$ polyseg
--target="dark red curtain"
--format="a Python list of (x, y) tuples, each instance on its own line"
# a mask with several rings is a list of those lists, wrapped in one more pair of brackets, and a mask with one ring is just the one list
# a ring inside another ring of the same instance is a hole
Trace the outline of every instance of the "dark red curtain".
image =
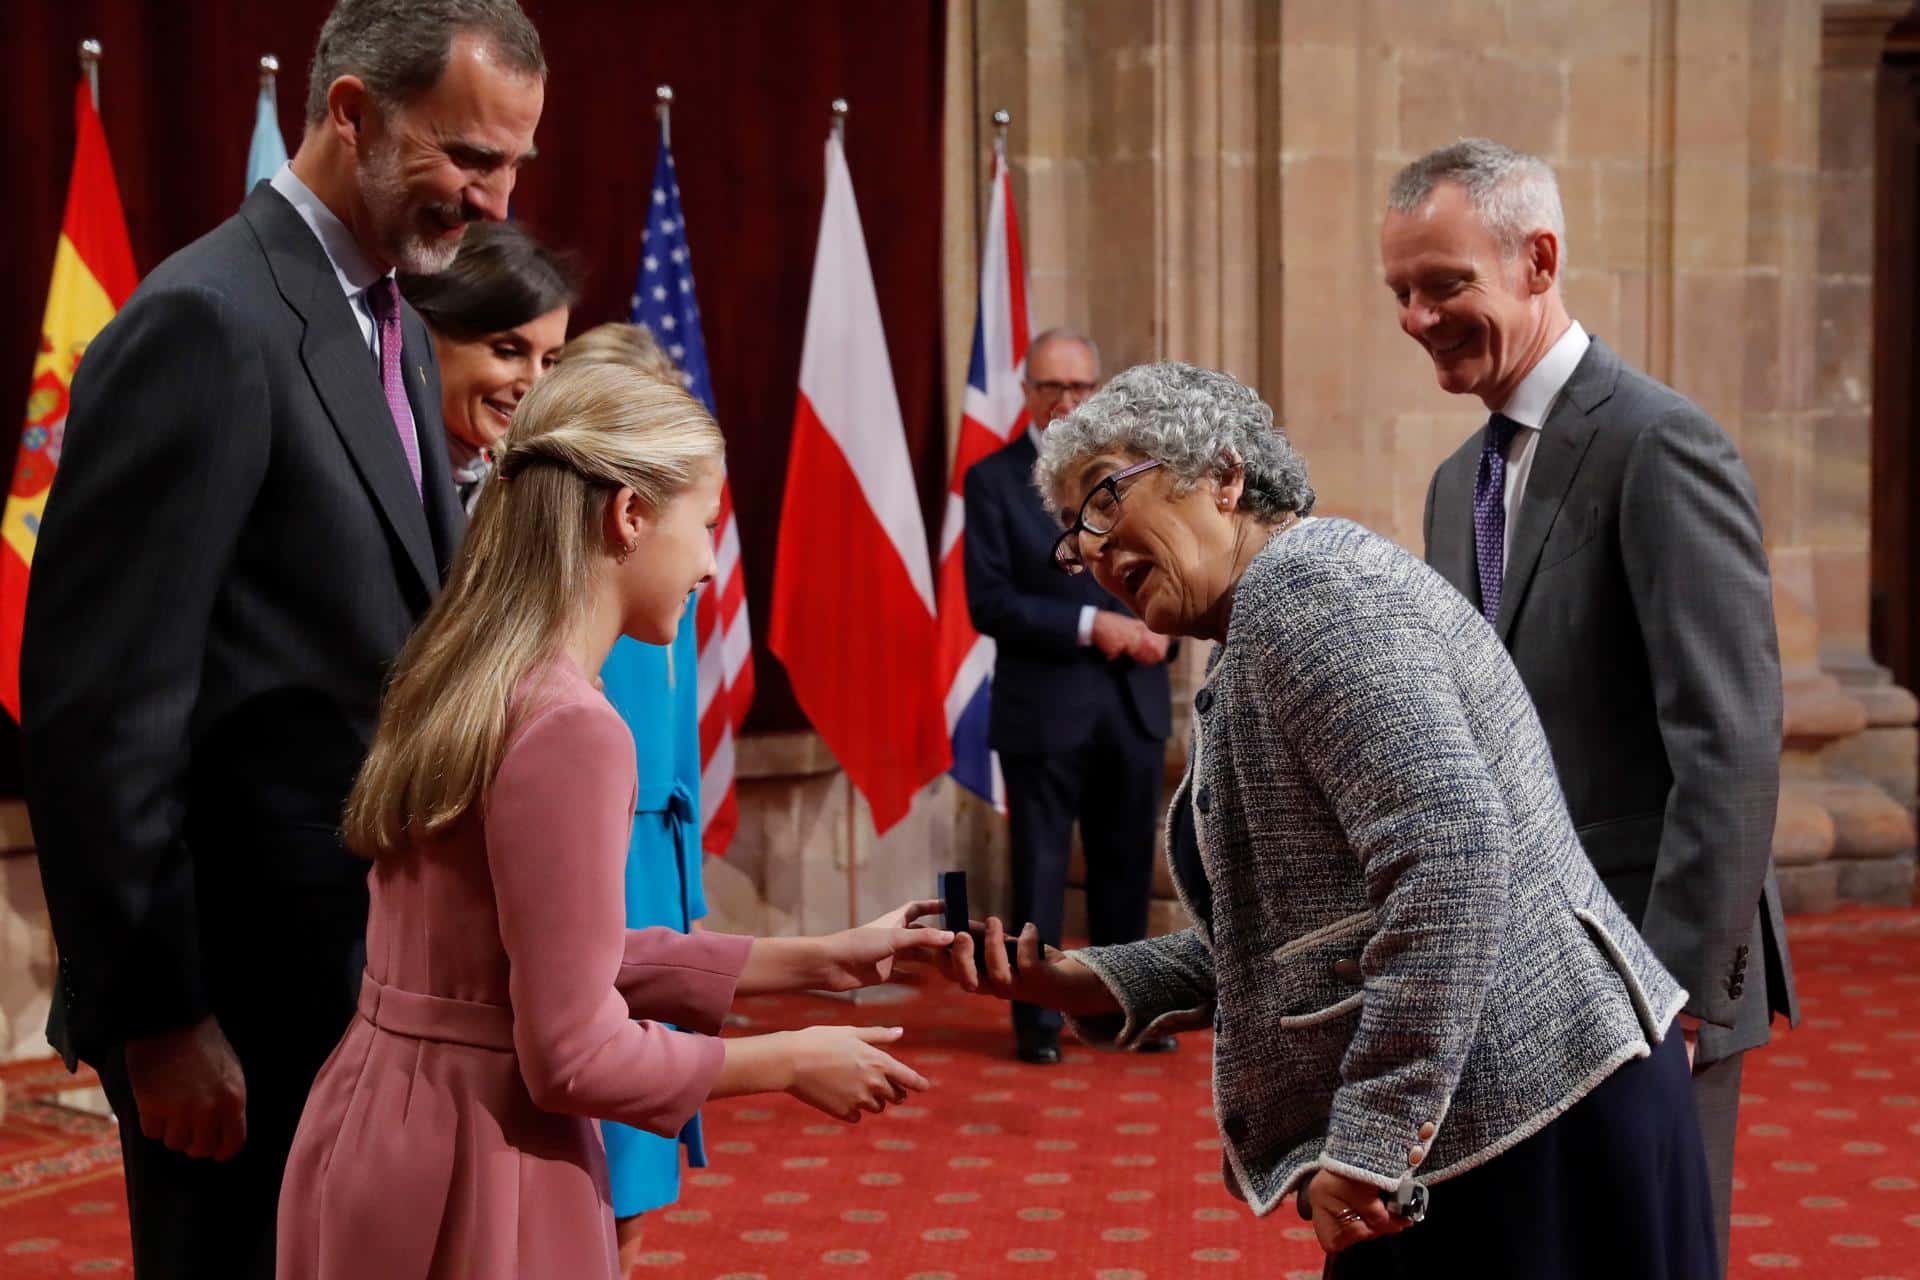
[[(946, 466), (940, 372), (939, 211), (944, 5), (925, 0), (522, 0), (544, 40), (551, 71), (536, 160), (522, 173), (513, 212), (553, 245), (577, 251), (589, 279), (573, 328), (627, 315), (655, 156), (654, 85), (674, 86), (673, 140), (721, 425), (726, 431), (755, 628), (758, 691), (750, 728), (804, 727), (783, 671), (762, 645), (812, 262), (824, 184), (823, 149), (833, 97), (850, 100), (847, 146), (928, 529), (937, 534)], [(27, 0), (7, 7), (4, 94), (5, 295), (10, 301), (0, 345), (0, 458), (14, 449), (60, 221), (74, 134), (71, 107), (78, 41), (92, 35), (105, 46), (100, 103), (141, 274), (233, 212), (241, 199), (261, 53), (281, 58), (280, 118), (290, 151), (299, 143), (306, 63), (329, 0)]]

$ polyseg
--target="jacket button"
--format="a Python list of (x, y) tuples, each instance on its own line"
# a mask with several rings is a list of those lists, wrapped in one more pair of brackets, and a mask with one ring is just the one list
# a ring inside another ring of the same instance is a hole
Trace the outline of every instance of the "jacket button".
[(1202, 785), (1195, 797), (1195, 805), (1199, 812), (1204, 815), (1210, 813), (1210, 786)]
[(1243, 1116), (1233, 1115), (1226, 1118), (1222, 1127), (1226, 1137), (1237, 1144), (1245, 1141), (1250, 1131), (1249, 1124)]
[(1213, 695), (1210, 688), (1202, 688), (1196, 695), (1194, 704), (1197, 711), (1203, 714), (1207, 713), (1213, 704)]
[(1333, 975), (1341, 981), (1353, 985), (1361, 985), (1363, 981), (1361, 965), (1355, 958), (1344, 958), (1335, 962), (1332, 966)]

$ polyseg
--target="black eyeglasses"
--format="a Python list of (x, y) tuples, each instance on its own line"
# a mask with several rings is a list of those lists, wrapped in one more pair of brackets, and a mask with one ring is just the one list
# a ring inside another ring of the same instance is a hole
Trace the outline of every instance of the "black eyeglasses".
[(1083, 399), (1090, 396), (1100, 388), (1097, 382), (1079, 381), (1037, 380), (1029, 382), (1028, 386), (1048, 400), (1056, 400), (1069, 393)]
[(1052, 558), (1056, 567), (1069, 575), (1081, 573), (1086, 569), (1079, 552), (1079, 535), (1084, 532), (1103, 538), (1111, 533), (1118, 521), (1121, 509), (1120, 483), (1162, 465), (1162, 460), (1148, 459), (1112, 473), (1096, 484), (1083, 500), (1073, 523), (1062, 533), (1053, 546)]

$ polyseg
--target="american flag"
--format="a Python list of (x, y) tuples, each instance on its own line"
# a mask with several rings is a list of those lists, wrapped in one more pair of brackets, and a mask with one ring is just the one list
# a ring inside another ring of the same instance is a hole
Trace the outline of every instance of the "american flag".
[[(697, 677), (700, 721), (702, 846), (709, 854), (724, 854), (739, 824), (735, 788), (735, 742), (753, 695), (752, 651), (738, 531), (729, 488), (722, 484), (715, 578), (701, 589), (696, 605)], [(647, 327), (680, 367), (686, 388), (712, 411), (714, 402), (673, 158), (664, 132), (660, 141), (636, 287), (631, 303), (631, 320)]]
[(1003, 140), (996, 145), (968, 382), (942, 531), (938, 581), (940, 633), (939, 675), (954, 758), (951, 773), (956, 781), (1004, 811), (1004, 785), (996, 755), (987, 746), (989, 701), (996, 646), (973, 629), (967, 606), (963, 565), (964, 479), (972, 464), (1009, 443), (1028, 423), (1021, 380), (1032, 327), (1018, 224), (1010, 188)]

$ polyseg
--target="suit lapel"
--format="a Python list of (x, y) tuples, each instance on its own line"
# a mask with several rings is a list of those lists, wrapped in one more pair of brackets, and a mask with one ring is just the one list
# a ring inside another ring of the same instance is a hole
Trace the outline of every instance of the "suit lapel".
[[(379, 373), (325, 251), (297, 212), (272, 187), (259, 187), (241, 210), (264, 248), (283, 298), (305, 323), (300, 355), (324, 408), (377, 507), (429, 594), (437, 592), (441, 579), (425, 506), (414, 488), (411, 473), (380, 383)], [(429, 453), (438, 446), (441, 484), (450, 484), (442, 442), (422, 430), (423, 477)], [(432, 423), (440, 422), (438, 406), (433, 406)]]
[(1473, 526), (1473, 499), (1474, 469), (1484, 437), (1484, 428), (1471, 438), (1472, 448), (1442, 464), (1435, 483), (1432, 541), (1429, 551), (1431, 567), (1477, 607), (1480, 603), (1478, 576), (1475, 558)]
[[(1597, 429), (1590, 412), (1610, 396), (1619, 371), (1619, 359), (1597, 339), (1593, 339), (1546, 421), (1540, 435), (1508, 548), (1496, 630), (1503, 643), (1508, 643), (1518, 611), (1524, 601), (1546, 541), (1561, 510)], [(1471, 494), (1465, 508), (1471, 512)]]
[(465, 514), (453, 485), (438, 379), (429, 375), (434, 366), (431, 355), (431, 336), (413, 309), (402, 301), (404, 345), (403, 374), (422, 450), (422, 488), (440, 581), (445, 581), (465, 527)]

